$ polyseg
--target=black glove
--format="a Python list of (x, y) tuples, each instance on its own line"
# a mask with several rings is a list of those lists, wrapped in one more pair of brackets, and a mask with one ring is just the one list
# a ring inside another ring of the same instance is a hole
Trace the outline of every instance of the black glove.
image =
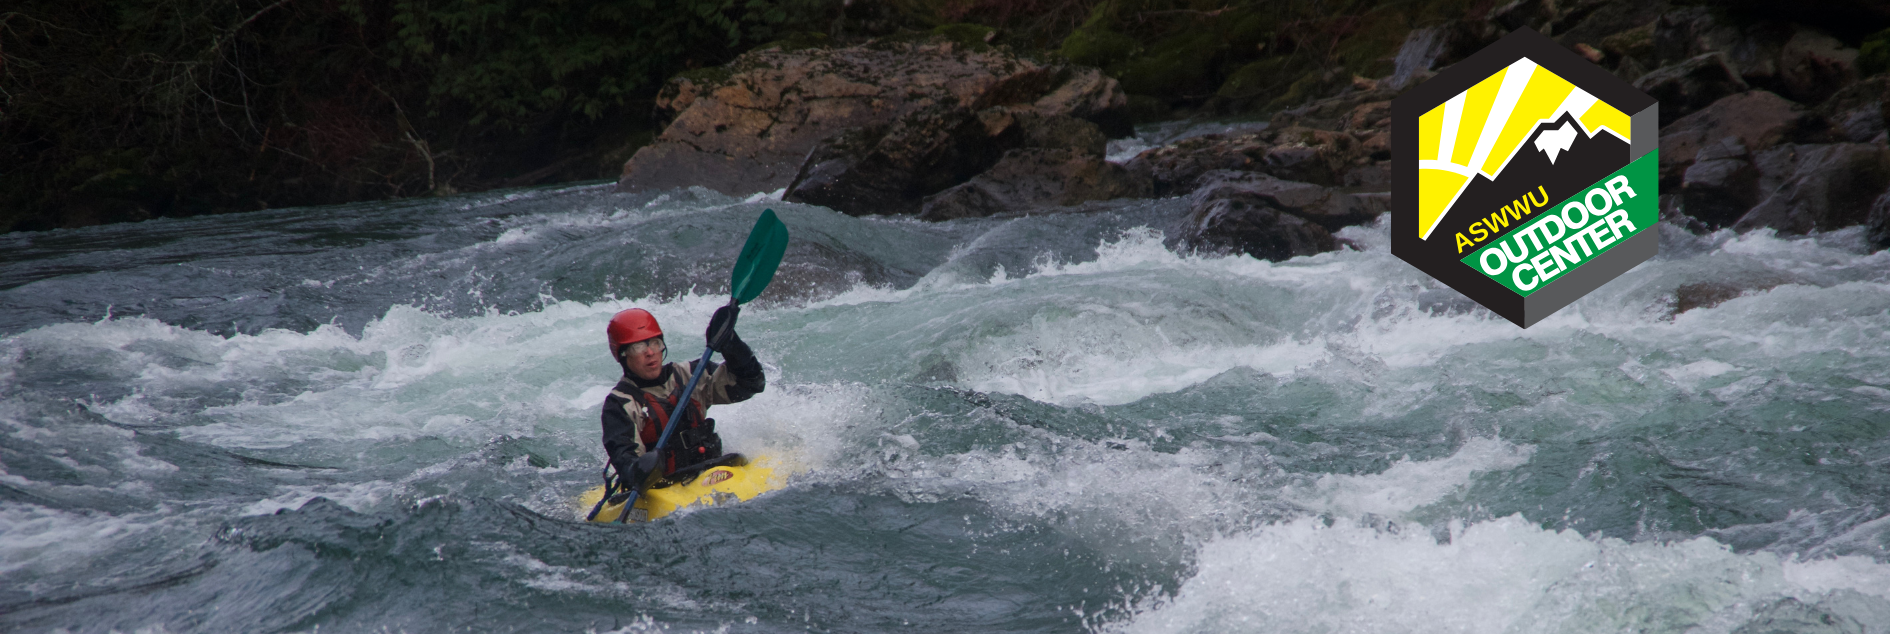
[(732, 340), (739, 340), (734, 333), (734, 328), (740, 308), (734, 305), (725, 305), (717, 310), (712, 317), (705, 335), (707, 347), (713, 350), (721, 350)]
[(630, 487), (640, 489), (645, 485), (652, 474), (658, 473), (661, 469), (661, 460), (657, 452), (653, 450), (640, 455), (632, 469), (630, 481)]

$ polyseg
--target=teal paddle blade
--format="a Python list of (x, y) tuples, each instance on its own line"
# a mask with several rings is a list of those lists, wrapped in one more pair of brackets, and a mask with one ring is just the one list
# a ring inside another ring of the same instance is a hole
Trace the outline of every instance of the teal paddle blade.
[(788, 229), (770, 208), (761, 214), (753, 228), (733, 268), (731, 276), (731, 296), (736, 304), (746, 303), (761, 294), (771, 281), (784, 254), (789, 238)]

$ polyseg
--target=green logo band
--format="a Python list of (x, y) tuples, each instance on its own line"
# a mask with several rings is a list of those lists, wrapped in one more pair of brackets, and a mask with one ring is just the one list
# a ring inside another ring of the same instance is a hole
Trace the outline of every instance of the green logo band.
[(1554, 205), (1537, 209), (1544, 213), (1501, 236), (1460, 261), (1524, 298), (1621, 242), (1651, 228), (1659, 220), (1656, 190), (1658, 155), (1657, 149), (1591, 185), (1580, 193)]

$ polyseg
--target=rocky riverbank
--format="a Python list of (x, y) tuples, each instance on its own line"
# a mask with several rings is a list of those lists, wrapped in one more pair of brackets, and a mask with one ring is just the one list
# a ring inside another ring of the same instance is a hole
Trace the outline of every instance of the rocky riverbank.
[(700, 185), (735, 195), (779, 191), (785, 200), (822, 205), (851, 214), (913, 215), (931, 220), (993, 215), (1117, 198), (1187, 196), (1193, 209), (1166, 229), (1171, 248), (1243, 253), (1274, 260), (1344, 248), (1332, 233), (1345, 226), (1368, 223), (1389, 208), (1390, 100), (1418, 82), (1517, 28), (1542, 32), (1661, 100), (1662, 218), (1693, 232), (1762, 230), (1794, 235), (1863, 225), (1874, 246), (1890, 246), (1890, 146), (1885, 125), (1890, 89), (1883, 39), (1854, 47), (1818, 26), (1787, 21), (1745, 22), (1710, 8), (1669, 2), (1521, 0), (1475, 15), (1409, 30), (1377, 78), (1358, 75), (1307, 91), (1305, 101), (1273, 113), (1265, 130), (1196, 137), (1152, 149), (1119, 164), (1104, 160), (1105, 138), (1125, 136), (1139, 96), (1124, 92), (1125, 81), (1065, 59), (1050, 63), (1000, 47), (939, 36), (798, 49), (776, 46), (749, 52), (725, 67), (673, 78), (657, 105), (672, 120), (657, 139), (627, 162), (618, 186), (624, 191)]

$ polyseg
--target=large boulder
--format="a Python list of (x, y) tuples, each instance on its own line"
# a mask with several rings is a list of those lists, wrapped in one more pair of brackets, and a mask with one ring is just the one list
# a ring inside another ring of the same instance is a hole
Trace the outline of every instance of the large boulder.
[(1579, 44), (1588, 44), (1615, 56), (1628, 55), (1651, 63), (1653, 29), (1658, 18), (1672, 7), (1664, 0), (1628, 2), (1588, 2), (1583, 6), (1573, 7), (1561, 21), (1563, 26), (1556, 29), (1552, 37), (1560, 43), (1571, 48)]
[(1859, 50), (1845, 46), (1837, 39), (1827, 34), (1806, 28), (1798, 28), (1782, 47), (1779, 58), (1778, 88), (1782, 94), (1801, 103), (1816, 104), (1824, 102), (1839, 90), (1855, 82), (1858, 78), (1856, 67)]
[(1693, 164), (1702, 149), (1731, 137), (1753, 154), (1783, 143), (1803, 140), (1819, 131), (1821, 120), (1800, 106), (1765, 90), (1754, 90), (1722, 98), (1707, 107), (1663, 127), (1660, 139), (1660, 171), (1664, 184), (1678, 184), (1685, 170)]
[(1760, 201), (1759, 173), (1744, 145), (1735, 137), (1728, 136), (1700, 151), (1696, 161), (1684, 171), (1679, 197), (1684, 213), (1702, 223), (1702, 229), (1713, 230), (1732, 224)]
[[(1741, 232), (1768, 227), (1783, 233), (1802, 234), (1814, 231), (1827, 231), (1867, 223), (1873, 201), (1890, 188), (1890, 152), (1880, 145), (1853, 143), (1790, 145), (1775, 148), (1756, 161), (1762, 173), (1761, 184), (1768, 192), (1767, 197), (1734, 224), (1734, 229)], [(1767, 173), (1779, 173), (1790, 167), (1790, 175), (1774, 188), (1768, 186)]]
[(1866, 230), (1866, 237), (1876, 248), (1890, 248), (1890, 191), (1877, 198), (1872, 205), (1865, 222)]
[[(1203, 135), (1144, 152), (1125, 164), (1132, 171), (1150, 176), (1156, 197), (1189, 193), (1203, 185), (1202, 177), (1216, 170), (1237, 170), (1264, 173), (1283, 179), (1329, 186), (1375, 187), (1384, 185), (1389, 171), (1382, 169), (1389, 159), (1389, 133), (1381, 128), (1340, 131), (1300, 126), (1292, 126), (1236, 135)], [(1389, 119), (1375, 114), (1378, 102), (1368, 102), (1330, 121), (1331, 127), (1344, 128), (1347, 121), (1358, 120), (1381, 123)]]
[(1148, 176), (1152, 182), (1152, 193), (1156, 196), (1182, 195), (1194, 191), (1203, 175), (1216, 170), (1248, 170), (1263, 158), (1269, 147), (1264, 131), (1232, 135), (1210, 134), (1185, 139), (1166, 146), (1146, 150), (1124, 164), (1129, 170)]
[(810, 152), (786, 192), (785, 200), (820, 205), (853, 215), (918, 213), (922, 197), (963, 182), (995, 164), (1003, 150), (1000, 140), (1004, 129), (992, 129), (999, 124), (973, 113), (943, 106), (937, 106), (912, 113), (890, 125), (860, 128), (824, 140)]
[[(976, 112), (995, 107), (1024, 109), (1047, 116), (1066, 115), (1089, 120), (1116, 134), (1127, 134), (1126, 97), (1115, 81), (1090, 68), (1044, 65), (995, 48), (962, 46), (941, 38), (919, 42), (880, 41), (846, 48), (789, 50), (777, 47), (746, 53), (717, 72), (686, 74), (670, 81), (659, 98), (658, 109), (676, 114), (665, 131), (626, 162), (618, 190), (635, 191), (698, 185), (735, 195), (783, 189), (800, 173), (803, 162), (818, 143), (846, 131), (894, 124), (921, 110)], [(938, 120), (947, 127), (963, 120), (948, 118)], [(907, 121), (907, 127), (924, 127), (930, 123)]]
[(1636, 87), (1659, 101), (1661, 105), (1659, 112), (1660, 123), (1663, 127), (1686, 115), (1700, 110), (1725, 97), (1749, 90), (1749, 85), (1727, 64), (1727, 56), (1722, 52), (1710, 52), (1646, 73), (1633, 83)]
[(1101, 150), (1090, 152), (1072, 148), (1023, 147), (1007, 151), (992, 168), (966, 182), (926, 198), (919, 218), (936, 221), (968, 217), (977, 217), (1049, 207), (1074, 205), (1082, 202), (1127, 197), (1147, 197), (1151, 190), (1149, 179), (1105, 160)]
[(1740, 25), (1729, 23), (1707, 6), (1692, 6), (1664, 13), (1656, 23), (1654, 34), (1654, 59), (1656, 66), (1667, 66), (1705, 54), (1717, 52), (1725, 55), (1724, 62), (1733, 73), (1749, 84), (1776, 91), (1779, 72), (1778, 60), (1785, 43), (1791, 38), (1794, 26), (1788, 23), (1774, 22)]
[(1817, 108), (1817, 112), (1830, 122), (1833, 134), (1840, 140), (1855, 142), (1871, 142), (1886, 133), (1890, 126), (1886, 126), (1886, 121), (1890, 119), (1890, 75), (1881, 73), (1841, 89)]
[[(1095, 123), (1065, 115), (1043, 116), (1033, 111), (996, 106), (974, 114), (962, 111), (934, 112), (930, 109), (909, 115), (883, 133), (871, 128), (840, 135), (817, 145), (788, 189), (786, 200), (816, 204), (854, 215), (922, 213), (926, 198), (964, 183), (996, 167), (1007, 151), (1022, 148), (1071, 152), (1070, 157), (1102, 162), (1108, 140)], [(1067, 160), (1035, 164), (1046, 169), (1032, 177), (1023, 172), (1027, 162), (1015, 160), (987, 179), (1058, 179), (1060, 174), (1089, 174), (1082, 170), (1068, 172)], [(1092, 199), (1094, 193), (1080, 182), (1054, 186), (1076, 197), (1073, 201), (1061, 196), (1045, 200), (1045, 204), (1071, 204)], [(1123, 195), (1147, 195), (1147, 187), (1127, 186)], [(1097, 176), (1106, 180), (1121, 170), (1100, 169)], [(1009, 209), (992, 209), (982, 213), (962, 213), (952, 216), (985, 215)], [(1104, 187), (1100, 191), (1123, 189)]]
[(1734, 23), (1704, 5), (1669, 11), (1655, 25), (1655, 54), (1658, 64), (1666, 65), (1712, 52), (1723, 53), (1728, 68), (1750, 86), (1769, 90), (1801, 103), (1816, 104), (1859, 77), (1855, 68), (1859, 51), (1848, 47), (1835, 37), (1811, 27), (1780, 20), (1768, 20)]
[(1389, 197), (1381, 193), (1359, 194), (1307, 183), (1283, 180), (1269, 175), (1247, 171), (1217, 170), (1201, 176), (1203, 183), (1192, 195), (1192, 211), (1167, 233), (1165, 244), (1173, 250), (1218, 253), (1241, 253), (1271, 261), (1335, 250), (1340, 242), (1331, 234), (1342, 227), (1368, 223), (1389, 209)]
[(1241, 253), (1260, 259), (1280, 261), (1298, 256), (1311, 255), (1336, 249), (1337, 241), (1326, 229), (1278, 207), (1265, 198), (1242, 196), (1216, 199), (1197, 204), (1173, 231), (1166, 232), (1165, 244), (1172, 250), (1225, 254)]
[(1343, 227), (1370, 223), (1389, 208), (1389, 198), (1381, 193), (1350, 193), (1337, 188), (1286, 180), (1262, 173), (1235, 171), (1215, 171), (1203, 176), (1203, 183), (1191, 196), (1197, 208), (1213, 201), (1227, 199), (1263, 199), (1269, 207), (1285, 211), (1317, 224), (1331, 231), (1336, 231)]

